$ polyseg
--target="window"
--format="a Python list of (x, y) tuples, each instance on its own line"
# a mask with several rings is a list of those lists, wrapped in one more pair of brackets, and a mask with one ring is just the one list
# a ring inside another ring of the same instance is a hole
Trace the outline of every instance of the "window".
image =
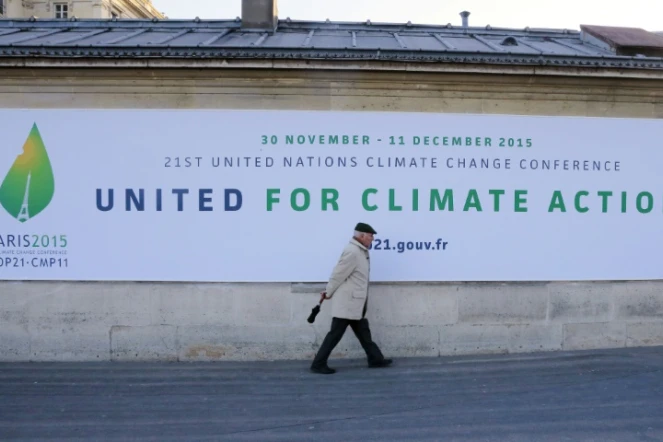
[(55, 11), (55, 18), (58, 19), (64, 19), (68, 18), (68, 4), (64, 3), (56, 3), (55, 5), (54, 3)]

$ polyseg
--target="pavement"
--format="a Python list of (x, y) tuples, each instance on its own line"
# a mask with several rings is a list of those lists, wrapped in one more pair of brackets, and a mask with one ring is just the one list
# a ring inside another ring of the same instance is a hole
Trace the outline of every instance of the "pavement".
[(331, 360), (329, 365), (338, 370), (333, 376), (309, 373), (309, 361), (175, 363), (0, 363), (0, 440), (5, 441), (298, 441), (530, 441), (663, 441), (663, 346), (612, 350), (509, 355), (395, 359), (390, 368), (368, 369), (365, 360)]

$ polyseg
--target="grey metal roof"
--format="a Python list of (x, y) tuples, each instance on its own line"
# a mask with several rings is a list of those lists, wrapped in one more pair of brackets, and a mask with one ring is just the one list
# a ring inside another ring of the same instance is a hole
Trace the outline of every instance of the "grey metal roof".
[(129, 58), (179, 58), (308, 59), (405, 61), (534, 65), (663, 69), (663, 58), (618, 56), (608, 48), (584, 41), (580, 31), (547, 29), (507, 29), (503, 28), (421, 25), (393, 23), (377, 23), (317, 22), (281, 20), (275, 32), (241, 29), (241, 20), (102, 20), (0, 19), (0, 57), (59, 58), (84, 57), (89, 59), (114, 57)]

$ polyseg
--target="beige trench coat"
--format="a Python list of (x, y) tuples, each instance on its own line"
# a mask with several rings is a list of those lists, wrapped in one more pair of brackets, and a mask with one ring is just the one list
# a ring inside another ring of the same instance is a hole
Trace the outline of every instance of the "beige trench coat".
[(357, 320), (361, 319), (364, 306), (367, 301), (370, 270), (369, 250), (353, 238), (343, 251), (326, 287), (326, 296), (332, 299), (332, 316), (346, 319)]

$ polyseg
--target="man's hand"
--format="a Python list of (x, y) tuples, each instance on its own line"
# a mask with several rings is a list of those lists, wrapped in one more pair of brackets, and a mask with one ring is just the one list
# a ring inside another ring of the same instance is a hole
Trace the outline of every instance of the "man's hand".
[(323, 300), (328, 299), (330, 299), (326, 297), (326, 292), (324, 291), (320, 293), (322, 294), (321, 295), (320, 302), (323, 302)]

